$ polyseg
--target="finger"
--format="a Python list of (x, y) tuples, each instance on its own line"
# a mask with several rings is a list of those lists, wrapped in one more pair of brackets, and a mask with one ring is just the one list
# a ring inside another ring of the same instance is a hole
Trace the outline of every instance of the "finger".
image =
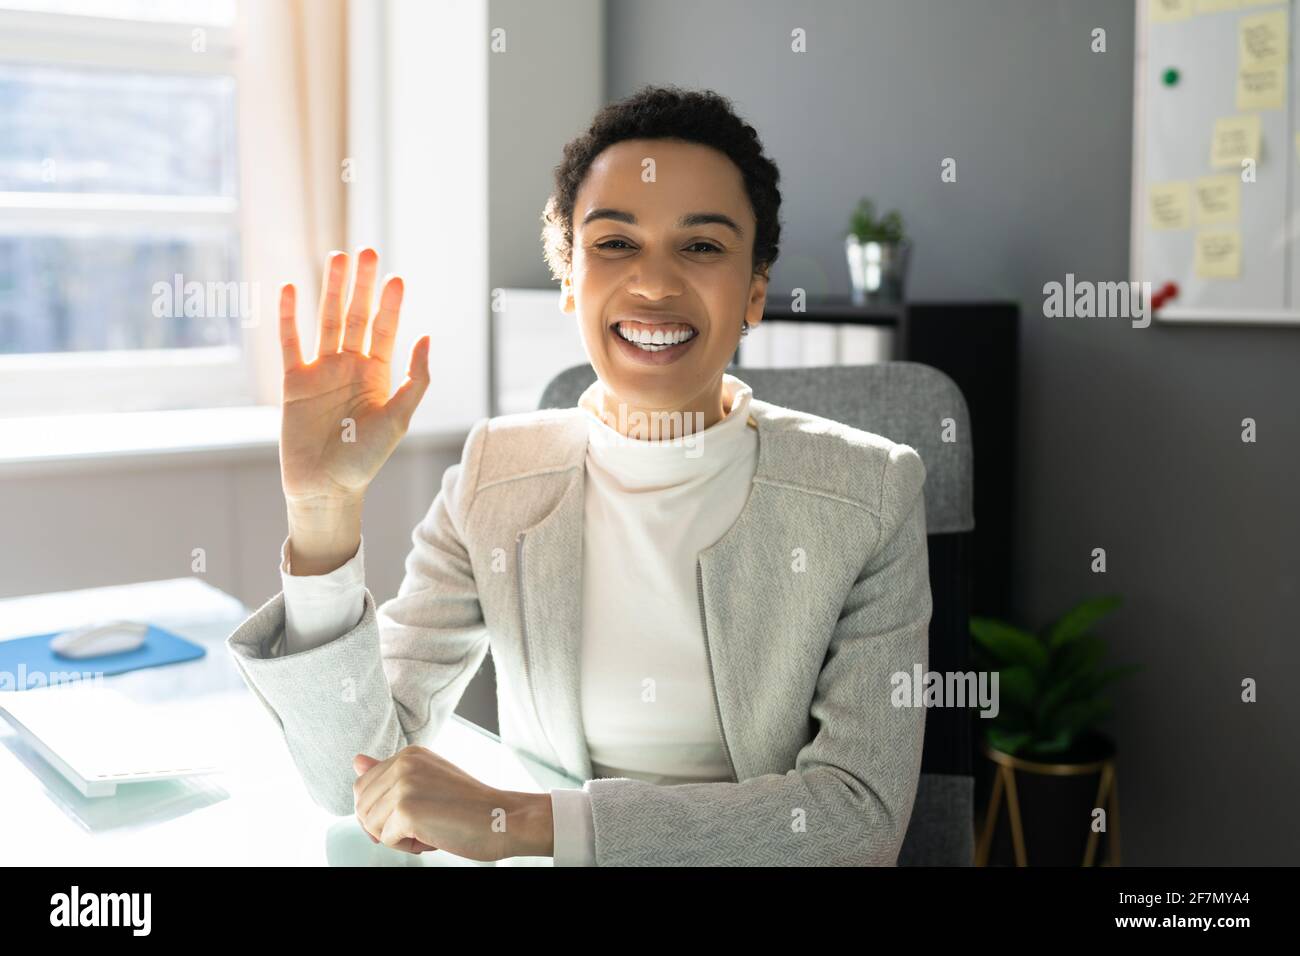
[(279, 334), (282, 350), (283, 369), (286, 373), (300, 367), (303, 363), (296, 323), (296, 289), (291, 283), (281, 286), (279, 306)]
[(388, 401), (386, 407), (390, 407), (399, 415), (404, 423), (409, 423), (430, 382), (428, 359), (430, 340), (428, 336), (424, 336), (417, 342), (412, 351), (412, 357), (407, 380)]
[(362, 830), (373, 843), (378, 843), (378, 839), (368, 826), (364, 815), (359, 807), (357, 807), (354, 816)]
[[(387, 772), (391, 767), (394, 757), (387, 760), (377, 762), (361, 773), (353, 783), (354, 805), (358, 818), (364, 820), (365, 813), (379, 795), (391, 785), (391, 781), (386, 781)], [(354, 771), (358, 765), (358, 759), (354, 758)]]
[(354, 816), (359, 825), (368, 838), (374, 843), (378, 842), (377, 838), (367, 827), (365, 822), (359, 813)]
[(394, 848), (403, 848), (399, 845), (408, 839), (416, 839), (413, 831), (415, 824), (411, 817), (409, 803), (403, 807), (404, 789), (396, 784), (402, 782), (394, 775), (394, 784), (386, 789), (364, 812), (365, 827), (370, 832), (378, 836), (381, 843)]
[(364, 248), (357, 256), (356, 274), (348, 307), (342, 346), (343, 351), (360, 352), (364, 343), (366, 328), (371, 316), (371, 309), (378, 256), (373, 248)]
[(378, 833), (378, 825), (383, 820), (375, 818), (375, 811), (385, 796), (393, 791), (402, 776), (397, 772), (391, 772), (391, 768), (384, 768), (377, 777), (371, 780), (360, 779), (361, 789), (354, 799), (356, 811), (371, 832)]
[(359, 775), (363, 773), (379, 763), (379, 760), (363, 753), (360, 753), (354, 756), (353, 765), (354, 771)]
[(426, 844), (414, 837), (408, 837), (400, 842), (397, 848), (406, 852), (417, 854), (428, 851), (436, 850), (436, 848)]
[(399, 318), (400, 309), (404, 294), (404, 281), (398, 276), (390, 276), (386, 280), (381, 293), (379, 309), (372, 327), (368, 353), (371, 357), (386, 362), (390, 362)]
[(347, 273), (348, 255), (343, 252), (333, 252), (329, 258), (323, 281), (318, 321), (319, 332), (317, 351), (317, 358), (338, 351), (341, 324), (343, 288)]
[(395, 810), (388, 813), (379, 836), (380, 842), (387, 846), (394, 848), (399, 848), (401, 843), (415, 838), (411, 831), (411, 822), (405, 812)]

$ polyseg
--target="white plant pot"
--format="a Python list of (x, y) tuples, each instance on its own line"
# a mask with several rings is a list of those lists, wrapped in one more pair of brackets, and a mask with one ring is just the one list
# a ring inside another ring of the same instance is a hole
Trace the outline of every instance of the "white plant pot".
[(863, 242), (850, 233), (845, 240), (845, 247), (851, 283), (853, 301), (860, 304), (868, 302), (902, 302), (904, 298), (907, 268), (912, 244), (907, 240), (897, 243)]

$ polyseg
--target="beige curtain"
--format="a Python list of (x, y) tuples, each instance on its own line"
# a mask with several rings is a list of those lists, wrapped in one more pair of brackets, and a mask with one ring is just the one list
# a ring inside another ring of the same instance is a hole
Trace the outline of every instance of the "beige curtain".
[(239, 81), (240, 191), (244, 279), (256, 283), (260, 307), (257, 323), (244, 333), (258, 402), (280, 402), (280, 355), (277, 345), (276, 296), (280, 283), (292, 280), (298, 288), (298, 320), (305, 354), (310, 355), (315, 345), (314, 318), (325, 256), (331, 249), (347, 247), (346, 186), (342, 173), (347, 154), (347, 0), (242, 0), (239, 5)]

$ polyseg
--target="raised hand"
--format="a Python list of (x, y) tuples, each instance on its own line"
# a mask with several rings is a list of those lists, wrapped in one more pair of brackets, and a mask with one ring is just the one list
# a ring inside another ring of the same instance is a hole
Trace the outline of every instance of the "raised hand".
[[(380, 293), (378, 310), (371, 319), (378, 258), (373, 248), (358, 253), (355, 276), (345, 310), (344, 301), (349, 256), (341, 252), (332, 253), (327, 263), (318, 318), (319, 340), (315, 359), (304, 363), (296, 323), (296, 290), (291, 283), (281, 288), (279, 328), (284, 370), (282, 423), (280, 449), (282, 484), (289, 513), (293, 573), (323, 573), (344, 562), (356, 551), (362, 502), (368, 486), (402, 438), (429, 383), (427, 335), (413, 346), (407, 379), (390, 398), (392, 352), (404, 289), (400, 277), (388, 277)], [(366, 351), (366, 329), (371, 330)]]

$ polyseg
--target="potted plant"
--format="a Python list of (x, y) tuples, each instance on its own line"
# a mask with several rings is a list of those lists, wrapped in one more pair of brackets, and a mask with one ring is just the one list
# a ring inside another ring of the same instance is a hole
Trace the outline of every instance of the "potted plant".
[(896, 209), (877, 219), (874, 202), (864, 196), (851, 215), (845, 245), (854, 302), (862, 304), (868, 301), (899, 302), (903, 300), (907, 267), (912, 245), (905, 235), (902, 217)]
[[(1095, 625), (1122, 602), (1118, 596), (1109, 595), (1082, 601), (1036, 635), (1008, 622), (972, 616), (969, 627), (976, 644), (976, 662), (981, 669), (998, 672), (998, 710), (994, 718), (976, 720), (982, 731), (981, 749), (988, 762), (983, 767), (989, 798), (977, 849), (977, 864), (1090, 865), (1098, 861), (1098, 848), (1104, 834), (1110, 863), (1118, 863), (1118, 808), (1114, 740), (1096, 727), (1112, 708), (1103, 691), (1114, 679), (1140, 669), (1138, 665), (1103, 667), (1107, 643), (1092, 632)], [(1105, 812), (1105, 834), (1096, 826), (1098, 808)]]

